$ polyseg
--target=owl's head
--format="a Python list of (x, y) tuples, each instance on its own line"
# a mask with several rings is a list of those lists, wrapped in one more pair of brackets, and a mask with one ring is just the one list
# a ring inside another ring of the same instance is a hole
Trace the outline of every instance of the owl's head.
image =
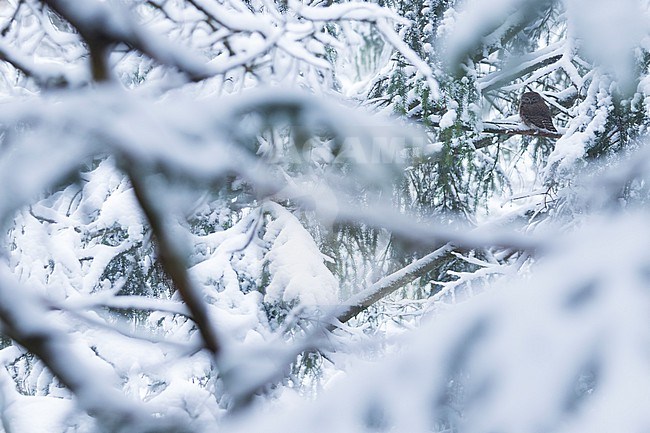
[(536, 92), (531, 91), (523, 93), (520, 100), (522, 104), (530, 104), (537, 103), (541, 101), (542, 101), (541, 95)]

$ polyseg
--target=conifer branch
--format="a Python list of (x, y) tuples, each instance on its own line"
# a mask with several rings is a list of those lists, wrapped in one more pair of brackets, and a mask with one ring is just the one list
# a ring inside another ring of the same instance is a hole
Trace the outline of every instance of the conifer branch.
[[(564, 135), (558, 132), (554, 132), (542, 129), (530, 128), (520, 123), (516, 123), (511, 121), (483, 121), (483, 128), (479, 132), (483, 134), (504, 135), (524, 135), (558, 139)], [(429, 128), (440, 128), (440, 124), (439, 120), (431, 120), (428, 125)], [(472, 125), (463, 124), (459, 127), (465, 131), (475, 131), (476, 129)]]

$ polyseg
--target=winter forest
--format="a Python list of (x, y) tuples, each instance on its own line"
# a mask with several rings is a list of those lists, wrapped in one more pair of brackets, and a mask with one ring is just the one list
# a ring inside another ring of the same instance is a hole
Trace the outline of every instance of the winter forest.
[(639, 0), (1, 0), (0, 17), (0, 433), (80, 432), (453, 433), (650, 432), (650, 92), (650, 2)]

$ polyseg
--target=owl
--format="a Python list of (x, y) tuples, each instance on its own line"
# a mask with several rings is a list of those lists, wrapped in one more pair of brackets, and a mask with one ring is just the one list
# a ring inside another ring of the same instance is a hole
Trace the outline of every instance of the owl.
[(553, 124), (549, 108), (543, 100), (540, 94), (530, 91), (522, 94), (519, 107), (519, 112), (521, 120), (528, 126), (540, 129), (545, 129), (552, 132), (557, 132)]

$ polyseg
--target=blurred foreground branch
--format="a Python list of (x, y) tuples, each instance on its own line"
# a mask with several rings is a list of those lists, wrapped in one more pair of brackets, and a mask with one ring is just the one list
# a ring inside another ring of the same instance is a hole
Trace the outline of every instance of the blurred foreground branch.
[(188, 274), (184, 255), (178, 245), (179, 240), (174, 240), (166, 223), (163, 211), (157, 208), (156, 202), (147, 190), (143, 179), (133, 167), (129, 167), (129, 177), (136, 197), (148, 221), (158, 245), (159, 258), (163, 267), (173, 282), (176, 289), (184, 300), (201, 335), (206, 348), (214, 355), (218, 356), (221, 350), (221, 343), (216, 333), (214, 325), (209, 317), (206, 305), (201, 295), (200, 289), (195, 286)]

